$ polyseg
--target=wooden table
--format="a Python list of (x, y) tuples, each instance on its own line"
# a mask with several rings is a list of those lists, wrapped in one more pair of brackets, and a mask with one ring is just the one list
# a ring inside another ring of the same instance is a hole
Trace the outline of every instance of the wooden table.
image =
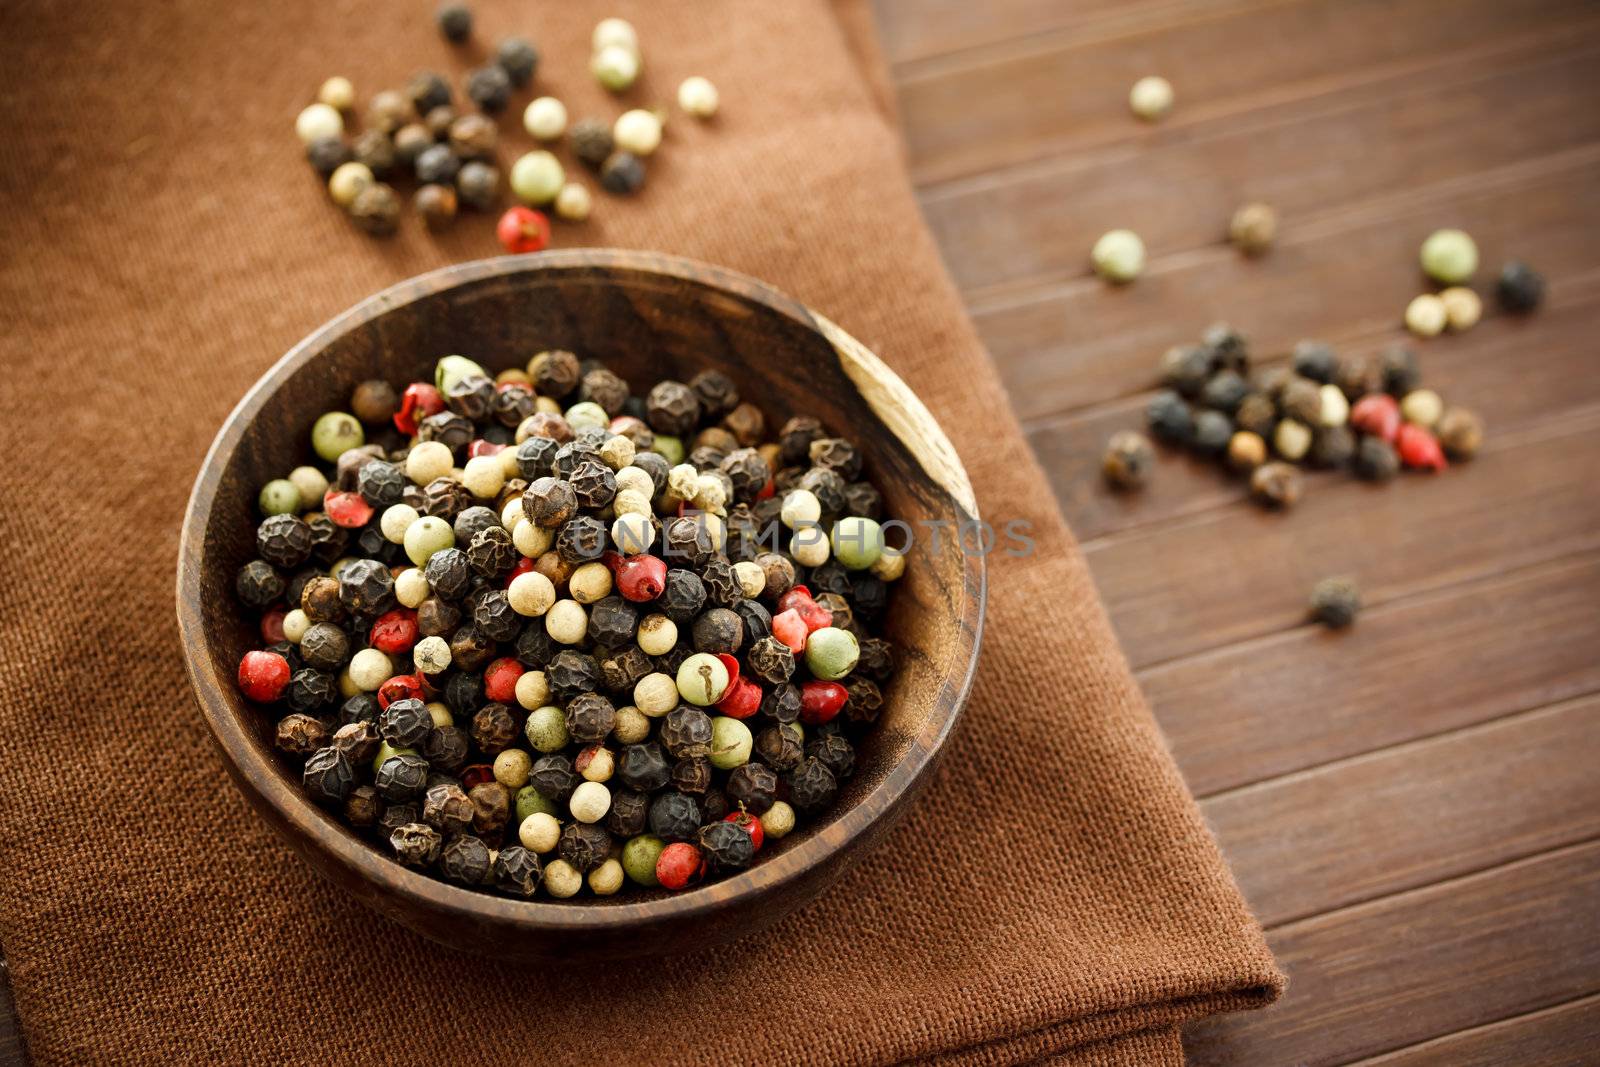
[[(1121, 638), (1179, 759), (1292, 981), (1278, 1007), (1195, 1026), (1186, 1041), (1195, 1063), (1570, 1063), (1600, 1045), (1600, 379), (1592, 337), (1600, 327), (1600, 7), (1571, 0), (985, 0), (876, 0), (924, 209), (1096, 574)], [(1475, 234), (1488, 272), (1510, 255), (1533, 262), (1553, 281), (1547, 307), (1524, 322), (1493, 314), (1469, 334), (1419, 344), (1427, 384), (1486, 417), (1491, 438), (1473, 464), (1376, 488), (1334, 474), (1312, 476), (1301, 507), (1271, 516), (1246, 503), (1241, 486), (1206, 465), (1165, 455), (1149, 491), (1133, 498), (1108, 494), (1094, 473), (1108, 433), (1139, 425), (1159, 352), (1225, 317), (1251, 334), (1258, 358), (1277, 359), (1301, 336), (1364, 352), (1401, 340), (1400, 311), (1421, 288), (1414, 257), (1422, 237), (1447, 224)], [(1114, 292), (1087, 276), (1087, 248), (1111, 226), (1133, 227), (1148, 243), (1151, 264), (1138, 284)], [(1357, 577), (1369, 607), (1352, 632), (1334, 636), (1304, 623), (1309, 586), (1331, 573)], [(1283, 219), (1279, 246), (1261, 261), (1244, 261), (1219, 240), (1232, 209), (1252, 198), (1275, 204)], [(1127, 115), (1127, 87), (1149, 72), (1173, 81), (1179, 104), (1166, 122), (1147, 128)], [(0, 982), (0, 1063), (21, 1060)]]
[[(988, 0), (876, 0), (922, 206), (1095, 574), (1122, 641), (1177, 756), (1292, 982), (1279, 1006), (1194, 1026), (1185, 1041), (1194, 1063), (1569, 1063), (1600, 1055), (1600, 415), (1600, 6), (1563, 0)], [(1375, 487), (1332, 472), (1309, 477), (1303, 504), (1286, 515), (1265, 514), (1213, 466), (1165, 454), (1147, 492), (1127, 498), (1105, 490), (1096, 470), (1108, 434), (1140, 425), (1160, 352), (1225, 318), (1252, 336), (1257, 362), (1278, 360), (1304, 336), (1363, 353), (1405, 340), (1400, 314), (1423, 286), (1415, 260), (1421, 239), (1441, 225), (1468, 229), (1481, 249), (1480, 293), (1507, 257), (1525, 258), (1552, 280), (1547, 306), (1523, 321), (1491, 311), (1474, 331), (1416, 344), (1427, 385), (1485, 417), (1489, 442), (1472, 464)], [(1353, 631), (1333, 635), (1305, 622), (1305, 597), (1317, 579), (1339, 573), (1358, 578), (1368, 607)], [(1150, 263), (1137, 284), (1114, 291), (1088, 275), (1087, 249), (1113, 226), (1142, 234)], [(1233, 209), (1251, 199), (1275, 204), (1283, 222), (1275, 251), (1251, 262), (1221, 240)], [(1128, 87), (1152, 72), (1172, 80), (1178, 103), (1166, 122), (1146, 127), (1127, 112)]]

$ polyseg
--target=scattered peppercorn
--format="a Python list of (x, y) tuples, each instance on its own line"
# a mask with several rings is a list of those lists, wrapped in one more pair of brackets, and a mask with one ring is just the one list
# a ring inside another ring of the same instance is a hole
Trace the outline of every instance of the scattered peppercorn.
[(1358, 587), (1352, 579), (1340, 577), (1322, 579), (1313, 588), (1310, 599), (1310, 609), (1312, 618), (1327, 627), (1335, 629), (1347, 627), (1352, 624), (1361, 606)]
[(1537, 308), (1544, 298), (1545, 282), (1543, 276), (1521, 261), (1510, 261), (1503, 267), (1496, 285), (1496, 294), (1501, 304), (1506, 310), (1516, 313), (1527, 313)]
[(463, 43), (471, 34), (473, 20), (471, 11), (466, 4), (451, 2), (440, 7), (436, 16), (439, 27), (445, 38), (453, 43)]
[(602, 187), (609, 192), (621, 195), (630, 195), (637, 192), (644, 184), (646, 173), (643, 161), (635, 154), (625, 151), (613, 151), (604, 161), (600, 168), (600, 180)]
[(1269, 462), (1257, 468), (1252, 474), (1250, 483), (1252, 495), (1261, 503), (1270, 507), (1287, 508), (1298, 502), (1302, 491), (1302, 478), (1295, 466), (1285, 462)]
[(1277, 214), (1271, 206), (1263, 203), (1253, 202), (1242, 206), (1234, 213), (1229, 226), (1229, 240), (1244, 253), (1251, 256), (1260, 255), (1269, 249), (1275, 240), (1277, 228)]

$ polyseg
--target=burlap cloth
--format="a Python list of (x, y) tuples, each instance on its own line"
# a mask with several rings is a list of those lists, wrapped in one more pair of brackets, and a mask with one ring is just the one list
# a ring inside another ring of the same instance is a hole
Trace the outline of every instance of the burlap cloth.
[[(866, 11), (811, 2), (702, 4), (476, 3), (480, 42), (528, 32), (546, 54), (539, 86), (564, 98), (575, 116), (616, 111), (584, 73), (589, 29), (604, 14), (628, 15), (641, 30), (649, 76), (630, 100), (668, 99), (682, 76), (703, 72), (721, 87), (724, 114), (710, 126), (675, 117), (645, 192), (631, 202), (602, 195), (589, 225), (558, 228), (558, 243), (661, 248), (763, 276), (840, 321), (909, 380), (944, 424), (971, 473), (985, 516), (1031, 520), (1039, 552), (991, 559), (988, 627), (975, 692), (938, 777), (895, 834), (817, 903), (758, 938), (696, 957), (595, 969), (507, 967), (452, 954), (381, 920), (314, 876), (253, 816), (224, 775), (186, 683), (171, 601), (177, 532), (188, 490), (208, 443), (238, 395), (287, 347), (326, 318), (395, 280), (456, 260), (495, 254), (491, 221), (473, 216), (433, 239), (412, 220), (393, 242), (359, 236), (325, 198), (292, 136), (293, 117), (326, 74), (347, 73), (366, 94), (422, 68), (464, 69), (431, 26), (432, 0), (182, 2), (11, 3), (0, 17), (5, 415), (0, 420), (6, 594), (0, 598), (0, 934), (28, 1047), (37, 1062), (504, 1063), (1016, 1061), (1053, 1056), (1077, 1063), (1176, 1062), (1183, 1020), (1271, 1001), (1283, 982), (1131, 680), (1085, 570), (921, 222), (902, 167)], [(512, 113), (505, 159), (528, 144)]]

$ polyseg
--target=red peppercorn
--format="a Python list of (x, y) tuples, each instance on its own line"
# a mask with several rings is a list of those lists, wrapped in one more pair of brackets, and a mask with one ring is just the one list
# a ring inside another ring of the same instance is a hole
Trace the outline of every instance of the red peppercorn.
[(358, 529), (366, 525), (373, 517), (374, 509), (358, 492), (343, 492), (336, 490), (330, 490), (324, 495), (323, 510), (335, 524), (343, 528)]
[(803, 653), (809, 631), (799, 612), (790, 608), (773, 617), (771, 626), (773, 636), (789, 648), (792, 653), (799, 655)]
[(738, 678), (729, 685), (724, 697), (717, 704), (718, 711), (729, 717), (742, 720), (752, 717), (759, 709), (763, 695), (760, 686), (747, 678)]
[(291, 671), (287, 660), (279, 654), (263, 651), (250, 651), (241, 658), (238, 675), (240, 689), (248, 699), (262, 703), (270, 703), (279, 699), (290, 680)]
[(738, 826), (749, 834), (756, 851), (760, 850), (764, 842), (764, 829), (759, 819), (743, 811), (728, 814), (723, 821), (731, 822)]
[(832, 681), (810, 680), (802, 684), (801, 691), (801, 708), (799, 718), (802, 723), (809, 726), (821, 725), (835, 718), (842, 709), (849, 695), (844, 686)]
[(1356, 430), (1373, 435), (1389, 443), (1394, 444), (1401, 422), (1401, 414), (1396, 400), (1386, 393), (1374, 393), (1363, 397), (1350, 409), (1349, 422)]
[(516, 704), (515, 691), (517, 682), (526, 669), (519, 661), (512, 657), (502, 657), (490, 663), (484, 673), (484, 689), (487, 700), (510, 705)]
[(497, 226), (497, 236), (503, 246), (512, 254), (530, 253), (540, 251), (548, 245), (551, 233), (548, 219), (541, 212), (520, 205), (509, 208), (501, 217)]
[(504, 450), (506, 446), (501, 444), (495, 444), (479, 438), (470, 443), (468, 451), (469, 458), (475, 458), (481, 456), (492, 456)]
[(756, 499), (759, 501), (771, 498), (775, 492), (775, 479), (770, 475), (762, 488), (756, 495)]
[(445, 405), (442, 396), (434, 386), (423, 382), (414, 382), (407, 387), (403, 394), (399, 411), (392, 417), (398, 431), (408, 435), (416, 434), (421, 420), (444, 410)]
[(503, 584), (507, 589), (517, 577), (534, 570), (536, 561), (530, 557), (522, 556), (517, 563), (508, 574), (504, 580)]
[(627, 557), (617, 556), (613, 568), (616, 586), (623, 597), (632, 602), (646, 602), (658, 598), (665, 587), (667, 567), (664, 561), (656, 556), (643, 554)]
[(698, 881), (704, 872), (704, 861), (698, 848), (686, 842), (674, 842), (663, 849), (658, 859), (656, 867), (656, 877), (661, 886), (670, 890), (680, 890)]
[(409, 652), (418, 640), (419, 632), (417, 613), (413, 610), (401, 608), (392, 610), (378, 617), (374, 622), (369, 635), (371, 645), (383, 652), (393, 655)]
[(260, 632), (266, 644), (276, 644), (285, 640), (283, 624), (286, 613), (283, 608), (273, 608), (264, 614), (260, 623)]
[(731, 686), (740, 679), (740, 661), (730, 653), (715, 653), (715, 657), (722, 663), (728, 673), (728, 685)]
[(780, 597), (777, 606), (781, 612), (792, 610), (797, 612), (809, 632), (832, 625), (833, 619), (830, 611), (816, 603), (807, 587), (803, 585), (796, 585)]
[(1396, 448), (1402, 462), (1407, 467), (1436, 471), (1445, 470), (1448, 465), (1442, 449), (1436, 437), (1429, 431), (1415, 424), (1407, 423), (1399, 428), (1396, 440)]
[(385, 709), (395, 700), (410, 699), (426, 700), (425, 693), (419, 677), (413, 674), (394, 675), (382, 683), (377, 692), (380, 709)]
[(463, 790), (469, 793), (477, 786), (494, 780), (493, 765), (486, 763), (480, 763), (465, 767), (460, 774), (460, 778)]

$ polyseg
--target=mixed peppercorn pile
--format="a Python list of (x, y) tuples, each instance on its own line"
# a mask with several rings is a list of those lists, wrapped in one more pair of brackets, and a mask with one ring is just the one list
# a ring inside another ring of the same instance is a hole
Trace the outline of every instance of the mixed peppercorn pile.
[(318, 417), (309, 441), (317, 459), (262, 487), (255, 557), (237, 572), (237, 598), (258, 617), (262, 647), (244, 654), (237, 674), (243, 695), (277, 714), (276, 747), (301, 765), (304, 790), (403, 862), (459, 884), (521, 897), (616, 893), (626, 882), (675, 890), (752, 863), (764, 844), (827, 810), (857, 765), (856, 744), (878, 717), (895, 658), (888, 642), (872, 633), (906, 557), (883, 543), (880, 492), (863, 477), (859, 450), (806, 415), (789, 419), (773, 437), (763, 414), (719, 371), (656, 384), (641, 398), (615, 372), (561, 350), (493, 377), (467, 357), (445, 356), (430, 383), (361, 382), (345, 410)]

